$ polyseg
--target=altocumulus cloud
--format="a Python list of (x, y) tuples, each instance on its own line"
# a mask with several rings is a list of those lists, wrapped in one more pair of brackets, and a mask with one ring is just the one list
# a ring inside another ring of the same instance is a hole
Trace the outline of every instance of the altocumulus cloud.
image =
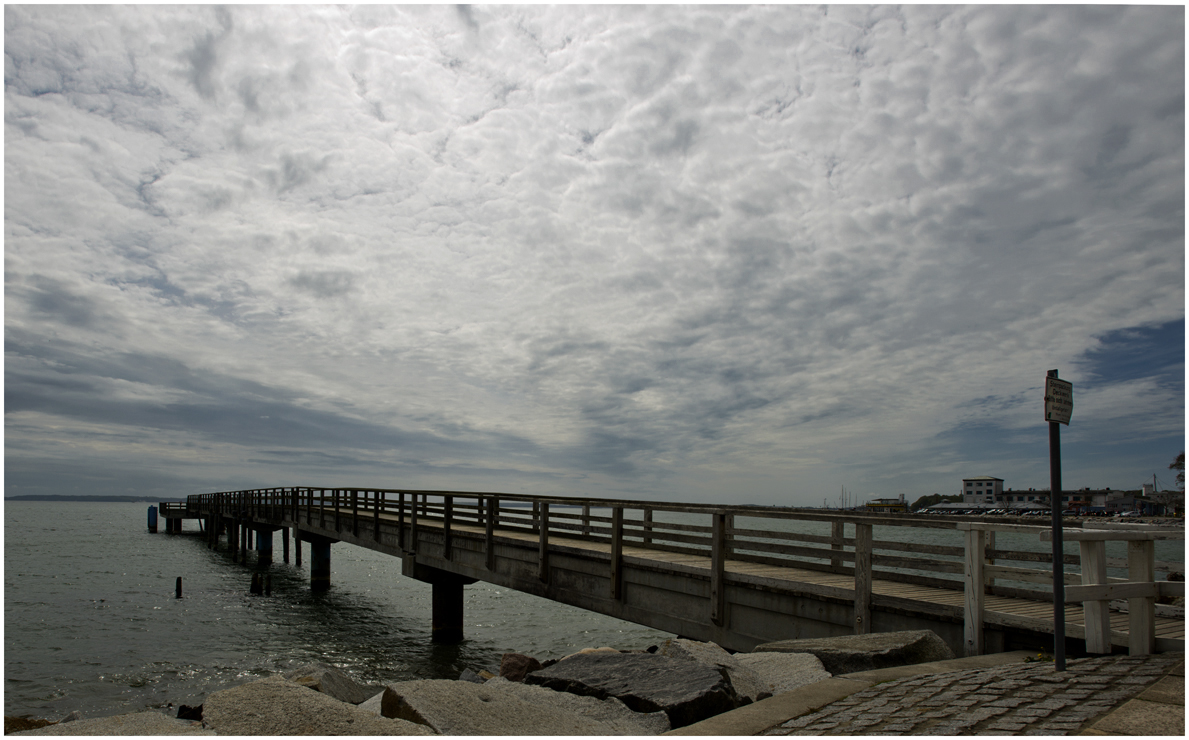
[(1047, 483), (1040, 393), (1047, 368), (1075, 382), (1075, 422), (1067, 432), (1067, 484), (1127, 488), (1162, 470), (1184, 446), (1184, 9), (1177, 7), (637, 7), (7, 6), (5, 38), (6, 478), (9, 493), (185, 493), (263, 485), (372, 485), (814, 505), (844, 486), (863, 494), (952, 492), (963, 475), (993, 474), (1020, 488)]

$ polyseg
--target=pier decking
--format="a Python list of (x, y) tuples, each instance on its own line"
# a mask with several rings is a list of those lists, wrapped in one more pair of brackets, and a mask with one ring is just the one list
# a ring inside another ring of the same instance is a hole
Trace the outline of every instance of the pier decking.
[[(1047, 528), (941, 518), (757, 507), (681, 506), (656, 502), (514, 496), (503, 494), (353, 489), (284, 488), (191, 496), (185, 504), (161, 505), (164, 518), (202, 518), (210, 545), (226, 530), (228, 546), (241, 558), (253, 532), (259, 559), (271, 560), (272, 532), (282, 530), (287, 554), (289, 530), (312, 547), (311, 582), (316, 589), (330, 584), (330, 545), (340, 541), (401, 557), (404, 575), (434, 584), (434, 638), (446, 641), (462, 638), (462, 586), (482, 580), (736, 650), (773, 640), (924, 628), (935, 630), (960, 655), (1051, 645), (1054, 619), (1051, 591), (1006, 585), (1010, 581), (1041, 585), (1052, 572), (1041, 569), (1046, 552), (996, 550), (995, 529), (1038, 535)], [(1155, 614), (1157, 597), (1183, 593), (1183, 584), (1155, 580), (1156, 570), (1184, 572), (1182, 563), (1156, 563), (1151, 553), (1156, 539), (1183, 539), (1183, 534), (1132, 525), (1120, 530), (1065, 530), (1072, 539), (1085, 539), (1081, 555), (1065, 555), (1066, 567), (1090, 561), (1092, 577), (1068, 572), (1065, 581), (1084, 590), (1066, 587), (1087, 602), (1065, 604), (1066, 635), (1075, 648), (1101, 652), (1124, 646), (1136, 654), (1184, 649), (1184, 621)], [(967, 547), (872, 540), (873, 525), (965, 531)], [(1130, 541), (1126, 562), (1106, 561), (1099, 543), (1109, 539)], [(787, 532), (781, 520), (819, 521), (829, 534)], [(1105, 605), (1120, 597), (1128, 599), (1130, 613), (1110, 612)], [(1130, 568), (1128, 579), (1105, 578), (1107, 566)], [(1001, 565), (1014, 559), (1027, 567)]]

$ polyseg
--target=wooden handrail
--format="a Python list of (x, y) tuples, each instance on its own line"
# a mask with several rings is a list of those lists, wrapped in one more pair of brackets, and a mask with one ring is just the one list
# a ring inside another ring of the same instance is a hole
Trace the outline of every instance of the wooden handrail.
[[(568, 539), (605, 543), (611, 547), (611, 599), (621, 598), (620, 568), (625, 546), (705, 556), (710, 567), (712, 621), (721, 620), (726, 586), (731, 577), (726, 561), (735, 560), (853, 575), (855, 582), (855, 632), (870, 629), (871, 585), (875, 578), (965, 590), (967, 602), (967, 653), (981, 653), (984, 592), (1051, 600), (1051, 594), (1037, 587), (1051, 585), (1051, 576), (1042, 566), (1053, 561), (1051, 552), (998, 549), (994, 533), (1048, 534), (1048, 527), (999, 522), (741, 505), (673, 504), (664, 502), (410, 489), (348, 488), (326, 489), (300, 486), (197, 494), (183, 503), (162, 503), (162, 512), (207, 511), (234, 516), (249, 514), (280, 522), (290, 510), (294, 522), (303, 509), (306, 523), (359, 537), (371, 518), (371, 539), (380, 540), (382, 518), (395, 518), (398, 548), (416, 552), (419, 535), (429, 527), (442, 533), (446, 560), (452, 559), (452, 544), (462, 527), (479, 527), (486, 551), (487, 568), (493, 568), (500, 532), (531, 532), (538, 541), (538, 578), (549, 580), (549, 540)], [(1103, 531), (1079, 522), (1065, 528), (1065, 539), (1079, 542), (1080, 554), (1062, 556), (1065, 565), (1083, 565), (1081, 574), (1066, 572), (1071, 594), (1080, 597), (1127, 593), (1133, 602), (1132, 620), (1148, 613), (1146, 605), (1163, 586), (1123, 588), (1122, 584), (1153, 583), (1155, 570), (1185, 569), (1182, 563), (1157, 562), (1148, 554), (1153, 574), (1144, 580), (1108, 578), (1105, 569), (1125, 564), (1119, 559), (1102, 558), (1106, 541), (1127, 541), (1139, 551), (1150, 549), (1154, 539), (1183, 539), (1183, 531), (1137, 531), (1134, 525)], [(965, 536), (964, 544), (919, 544), (872, 538), (876, 525), (950, 530)], [(754, 519), (815, 521), (830, 524), (829, 533), (812, 534), (768, 528)], [(1087, 623), (1087, 642), (1101, 648), (1102, 628), (1105, 598), (1083, 599), (1094, 615)], [(693, 515), (693, 521), (666, 521), (665, 514)], [(1125, 565), (1141, 574), (1131, 552)], [(1105, 632), (1109, 648), (1109, 624)]]

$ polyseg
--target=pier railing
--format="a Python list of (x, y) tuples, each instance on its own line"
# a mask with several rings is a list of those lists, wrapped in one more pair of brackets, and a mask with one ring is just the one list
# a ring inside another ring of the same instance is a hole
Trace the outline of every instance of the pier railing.
[[(612, 598), (618, 598), (620, 568), (626, 548), (640, 548), (704, 557), (710, 572), (711, 621), (721, 625), (725, 607), (725, 584), (733, 562), (747, 562), (845, 575), (854, 580), (855, 633), (869, 633), (872, 604), (895, 600), (872, 593), (875, 579), (965, 592), (966, 653), (981, 654), (987, 594), (1052, 603), (1052, 552), (1042, 546), (1046, 527), (933, 515), (879, 514), (757, 506), (731, 506), (425, 490), (293, 487), (246, 490), (189, 496), (186, 508), (267, 521), (302, 518), (334, 532), (373, 533), (378, 540), (381, 521), (398, 523), (399, 548), (415, 552), (418, 535), (429, 527), (443, 537), (447, 561), (455, 534), (484, 537), (489, 568), (494, 567), (494, 539), (512, 532), (538, 540), (538, 578), (547, 580), (550, 541), (598, 542), (610, 549)], [(1153, 651), (1152, 615), (1156, 598), (1184, 594), (1183, 583), (1156, 582), (1156, 572), (1184, 571), (1184, 563), (1155, 561), (1152, 546), (1157, 539), (1183, 539), (1183, 531), (1160, 532), (1129, 524), (1118, 530), (1090, 530), (1088, 522), (1084, 531), (1077, 525), (1065, 527), (1065, 539), (1081, 543), (1079, 554), (1064, 554), (1066, 603), (1085, 602), (1088, 651), (1110, 652), (1111, 638), (1107, 608), (1110, 599), (1131, 598), (1131, 649), (1134, 655)], [(996, 533), (1025, 534), (1037, 549), (997, 549)], [(908, 530), (949, 530), (956, 534), (954, 545), (924, 542)], [(1108, 539), (1131, 542), (1127, 560), (1105, 558), (1105, 543)], [(1129, 568), (1128, 578), (1107, 577), (1107, 568)], [(882, 528), (882, 539), (874, 539), (874, 527), (904, 529), (904, 537)], [(820, 533), (805, 532), (803, 522), (820, 522)]]

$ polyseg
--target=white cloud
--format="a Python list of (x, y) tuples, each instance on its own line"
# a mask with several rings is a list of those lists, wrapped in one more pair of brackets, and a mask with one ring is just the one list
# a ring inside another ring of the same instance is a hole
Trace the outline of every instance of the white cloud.
[[(205, 390), (204, 403), (233, 409), (248, 383), (274, 401), (368, 425), (374, 436), (432, 440), (415, 461), (394, 448), (362, 467), (312, 466), (318, 475), (377, 483), (494, 488), (471, 471), (498, 469), (511, 486), (713, 499), (724, 480), (763, 499), (816, 501), (820, 487), (885, 485), (881, 461), (898, 460), (899, 485), (943, 490), (959, 463), (938, 449), (938, 435), (972, 418), (1008, 431), (1027, 429), (1027, 395), (1050, 366), (1079, 382), (1081, 357), (1111, 330), (1183, 320), (1183, 16), (1175, 8), (555, 7), (215, 7), (16, 6), (6, 9), (6, 333), (20, 338), (8, 380), (19, 410), (33, 379), (62, 372), (45, 358), (70, 352), (95, 401), (120, 402), (119, 383), (162, 384), (145, 395), (174, 398), (176, 376), (126, 377), (105, 363), (118, 356), (157, 357), (235, 385)], [(1088, 395), (1089, 418), (1133, 438), (1179, 436), (1175, 419), (1145, 426), (1143, 411), (1170, 405), (1184, 388), (1149, 393), (1121, 384)], [(290, 453), (358, 451), (359, 438), (285, 437)], [(255, 480), (289, 475), (292, 468), (244, 452), (235, 468)], [(1031, 464), (1008, 459), (998, 476), (1031, 475)], [(1119, 457), (1120, 476), (1151, 462)], [(40, 422), (9, 428), (14, 445)], [(988, 396), (1013, 402), (969, 406)]]

